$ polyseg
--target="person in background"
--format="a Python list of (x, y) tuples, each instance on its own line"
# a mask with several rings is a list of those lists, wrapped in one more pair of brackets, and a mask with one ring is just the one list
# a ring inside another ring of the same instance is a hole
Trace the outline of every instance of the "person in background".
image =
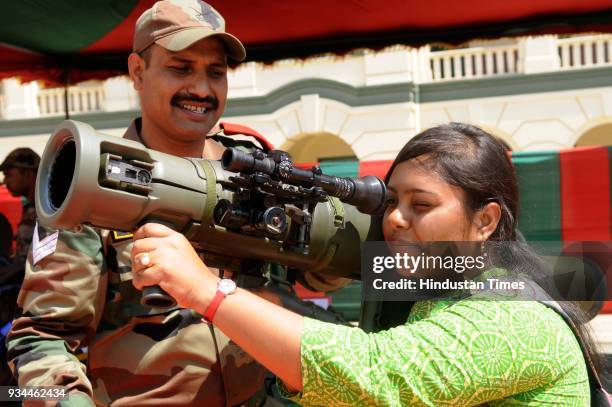
[(4, 175), (4, 184), (13, 197), (22, 197), (23, 206), (21, 219), (19, 223), (14, 237), (15, 241), (15, 252), (11, 263), (13, 264), (12, 272), (4, 268), (0, 274), (0, 283), (10, 280), (22, 280), (27, 256), (32, 241), (34, 229), (36, 222), (35, 196), (36, 180), (37, 173), (40, 160), (40, 156), (30, 148), (17, 148), (9, 153), (0, 166), (0, 170)]
[[(31, 244), (36, 223), (36, 213), (34, 199), (37, 172), (40, 161), (40, 156), (30, 148), (17, 148), (9, 153), (0, 166), (4, 176), (4, 184), (13, 197), (22, 197), (23, 206), (21, 218), (14, 236), (15, 246), (15, 253), (0, 268), (0, 385), (14, 385), (15, 381), (9, 369), (6, 358), (5, 338), (12, 322), (15, 312), (17, 296), (23, 280), (27, 255)], [(7, 255), (10, 251), (12, 245), (10, 239), (9, 242), (2, 241), (3, 254)]]

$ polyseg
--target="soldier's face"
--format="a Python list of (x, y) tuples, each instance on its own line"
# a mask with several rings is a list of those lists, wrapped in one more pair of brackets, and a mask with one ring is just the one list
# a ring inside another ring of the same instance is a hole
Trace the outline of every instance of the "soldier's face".
[[(225, 108), (227, 96), (227, 63), (226, 52), (221, 41), (214, 37), (201, 40), (185, 50), (172, 52), (156, 45), (152, 45), (140, 78), (135, 80), (135, 86), (140, 94), (143, 120), (149, 121), (148, 127), (156, 127), (159, 134), (175, 139), (180, 142), (190, 142), (202, 139), (218, 121)], [(154, 133), (146, 137), (155, 137)]]
[(4, 183), (11, 194), (16, 197), (23, 196), (27, 195), (27, 193), (30, 187), (35, 181), (35, 175), (33, 171), (30, 171), (19, 168), (7, 168), (3, 170), (4, 174)]

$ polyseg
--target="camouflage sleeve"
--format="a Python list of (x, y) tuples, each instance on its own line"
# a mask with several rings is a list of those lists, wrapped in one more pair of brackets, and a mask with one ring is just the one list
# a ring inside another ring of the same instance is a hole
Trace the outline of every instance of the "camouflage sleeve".
[[(96, 230), (85, 227), (78, 231), (59, 231), (56, 250), (32, 265), (32, 250), (28, 256), (25, 278), (18, 299), (17, 315), (7, 339), (8, 359), (20, 386), (62, 385), (67, 387), (71, 397), (61, 405), (92, 405), (92, 386), (86, 375), (85, 367), (74, 354), (94, 335), (101, 318), (104, 305), (107, 281), (106, 267), (104, 259), (102, 238)], [(39, 232), (49, 235), (52, 231), (38, 227)]]

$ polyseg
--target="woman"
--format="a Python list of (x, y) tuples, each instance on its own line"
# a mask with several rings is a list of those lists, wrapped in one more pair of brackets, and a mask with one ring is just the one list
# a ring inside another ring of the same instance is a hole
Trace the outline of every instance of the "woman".
[[(301, 317), (241, 289), (222, 300), (213, 318), (214, 324), (282, 380), (282, 389), (303, 405), (479, 405), (485, 403), (497, 405), (533, 405), (552, 404), (589, 406), (589, 383), (584, 359), (576, 337), (560, 316), (540, 303), (524, 301), (489, 301), (466, 298), (416, 302), (406, 324), (374, 334), (367, 334), (359, 329), (329, 324)], [(425, 131), (409, 141), (393, 163), (386, 181), (396, 202), (387, 209), (383, 219), (383, 234), (388, 242), (467, 241), (479, 242), (515, 240), (518, 203), (517, 187), (511, 164), (501, 143), (485, 132), (470, 125), (452, 123)], [(159, 284), (184, 307), (193, 308), (204, 316), (216, 293), (218, 278), (209, 272), (183, 236), (160, 225), (148, 224), (138, 230), (132, 254), (136, 287)]]

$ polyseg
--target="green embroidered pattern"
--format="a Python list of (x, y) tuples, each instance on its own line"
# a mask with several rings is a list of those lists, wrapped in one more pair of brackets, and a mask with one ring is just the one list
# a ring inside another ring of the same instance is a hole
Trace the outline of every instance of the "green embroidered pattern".
[(459, 301), (429, 301), (416, 303), (405, 325), (374, 334), (367, 334), (359, 329), (334, 325), (306, 319), (301, 345), (304, 389), (302, 394), (292, 396), (293, 400), (307, 406), (388, 406), (411, 405), (444, 406), (471, 406), (487, 403), (491, 406), (538, 406), (545, 405), (590, 406), (590, 392), (586, 368), (579, 345), (570, 329), (555, 312), (536, 302), (463, 299)]

